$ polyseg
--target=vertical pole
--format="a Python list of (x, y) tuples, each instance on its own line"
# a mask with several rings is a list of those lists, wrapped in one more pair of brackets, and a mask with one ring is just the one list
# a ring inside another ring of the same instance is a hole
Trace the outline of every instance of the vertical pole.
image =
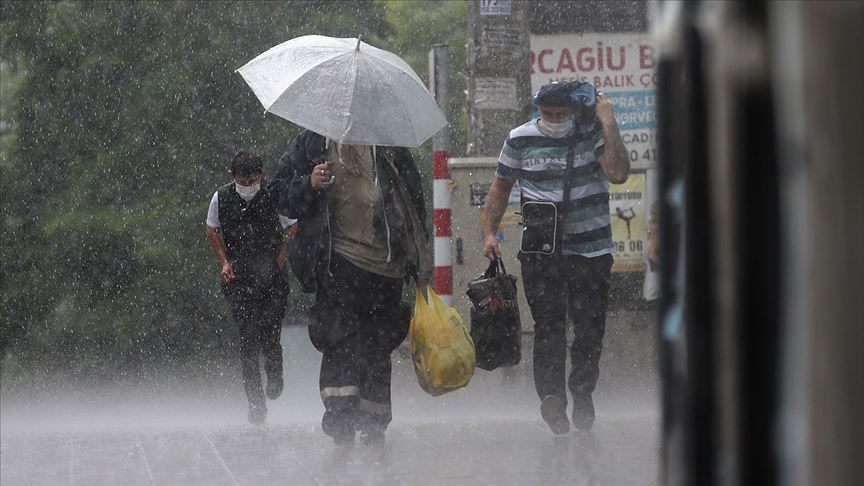
[[(448, 186), (450, 175), (448, 164), (449, 154), (449, 126), (438, 132), (432, 139), (433, 161), (433, 203), (435, 236), (434, 241), (434, 263), (435, 267), (434, 284), (435, 291), (447, 305), (452, 305), (451, 209), (450, 193)], [(448, 49), (446, 45), (434, 45), (429, 52), (429, 76), (430, 90), (437, 102), (439, 107), (448, 119), (448, 100), (447, 91), (448, 69)]]
[(469, 119), (466, 155), (473, 157), (497, 157), (509, 130), (530, 120), (531, 109), (529, 17), (537, 2), (510, 0), (472, 0), (469, 4), (469, 19), (467, 45), (468, 94), (467, 101)]

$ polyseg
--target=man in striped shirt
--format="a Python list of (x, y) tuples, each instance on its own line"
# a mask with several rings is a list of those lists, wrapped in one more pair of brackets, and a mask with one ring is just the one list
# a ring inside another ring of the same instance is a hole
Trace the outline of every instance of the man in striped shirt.
[[(491, 259), (501, 257), (497, 233), (512, 187), (519, 180), (525, 226), (519, 255), (525, 292), (535, 324), (534, 351), (533, 355), (535, 386), (541, 401), (541, 415), (555, 434), (566, 434), (570, 427), (566, 411), (568, 387), (573, 399), (572, 420), (577, 428), (587, 430), (593, 425), (595, 415), (592, 395), (598, 378), (612, 261), (612, 245), (609, 206), (608, 183), (625, 183), (629, 172), (629, 160), (614, 117), (612, 103), (591, 84), (572, 81), (544, 85), (532, 99), (541, 117), (511, 130), (500, 155), (495, 177), (487, 197), (482, 227), (484, 236), (484, 255)], [(566, 323), (568, 306), (575, 336), (570, 352), (572, 369), (565, 388), (566, 362)]]

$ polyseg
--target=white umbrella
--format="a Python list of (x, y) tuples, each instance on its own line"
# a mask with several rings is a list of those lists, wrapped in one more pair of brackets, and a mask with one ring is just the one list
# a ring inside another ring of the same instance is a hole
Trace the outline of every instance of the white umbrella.
[(238, 70), (267, 111), (341, 143), (417, 147), (448, 124), (446, 119), (418, 76), (405, 61), (393, 53), (374, 47), (355, 38), (338, 38), (310, 35), (296, 38), (278, 45), (259, 55)]

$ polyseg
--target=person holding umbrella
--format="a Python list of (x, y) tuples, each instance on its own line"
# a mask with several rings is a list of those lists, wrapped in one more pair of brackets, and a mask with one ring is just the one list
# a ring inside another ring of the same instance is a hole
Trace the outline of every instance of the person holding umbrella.
[(412, 309), (401, 300), (404, 280), (410, 275), (420, 290), (432, 279), (433, 267), (421, 178), (408, 147), (417, 147), (448, 123), (416, 73), (399, 56), (353, 38), (335, 38), (311, 35), (291, 39), (268, 50), (238, 69), (266, 110), (304, 127), (280, 159), (276, 176), (269, 186), (279, 213), (299, 220), (298, 235), (288, 251), (292, 269), (305, 292), (316, 294), (310, 314), (309, 336), (314, 346), (323, 353), (319, 379), (320, 394), (325, 408), (321, 429), (343, 447), (353, 445), (357, 431), (365, 444), (381, 445), (392, 417), (390, 395), (391, 353), (407, 336)]
[(392, 418), (390, 393), (391, 353), (406, 338), (411, 316), (411, 307), (402, 302), (403, 279), (410, 275), (420, 289), (430, 282), (433, 266), (427, 231), (421, 178), (410, 152), (402, 147), (338, 144), (305, 129), (291, 143), (279, 162), (276, 176), (270, 188), (277, 197), (280, 211), (300, 221), (298, 233), (289, 253), (292, 269), (305, 291), (315, 293), (309, 333), (313, 345), (323, 353), (319, 379), (320, 392), (325, 409), (321, 428), (340, 446), (351, 446), (357, 430), (365, 445), (383, 444), (386, 429)]

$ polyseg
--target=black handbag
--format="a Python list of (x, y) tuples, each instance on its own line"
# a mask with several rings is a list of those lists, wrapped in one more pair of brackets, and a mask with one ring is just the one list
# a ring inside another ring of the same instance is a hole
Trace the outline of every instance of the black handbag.
[(549, 255), (554, 254), (560, 245), (559, 216), (558, 206), (554, 202), (540, 201), (527, 201), (522, 204), (521, 209), (524, 223), (520, 247), (520, 252), (530, 254), (544, 254)]
[(521, 325), (516, 292), (516, 277), (506, 273), (503, 263), (499, 258), (491, 262), (487, 270), (468, 284), (467, 295), (471, 303), (471, 336), (475, 343), (476, 366), (485, 370), (493, 370), (501, 366), (513, 366), (521, 361)]

